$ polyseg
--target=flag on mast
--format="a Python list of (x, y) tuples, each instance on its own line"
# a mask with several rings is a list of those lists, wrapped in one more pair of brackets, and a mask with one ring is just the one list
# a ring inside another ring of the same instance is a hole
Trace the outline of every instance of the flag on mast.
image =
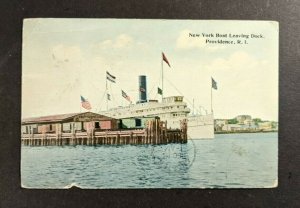
[(81, 103), (82, 107), (88, 110), (91, 110), (92, 109), (91, 105), (87, 99), (85, 99), (82, 95), (81, 97)]
[(158, 87), (157, 92), (158, 94), (162, 95), (162, 91), (163, 92), (161, 88)]
[(164, 61), (169, 65), (167, 66), (171, 67), (169, 62), (164, 53), (162, 51), (162, 57), (163, 61)]
[(212, 88), (216, 90), (217, 90), (217, 83), (212, 77)]
[(111, 74), (107, 71), (106, 72), (106, 78), (110, 81), (114, 83), (116, 82), (115, 79), (116, 81), (116, 77)]
[(129, 96), (122, 90), (120, 91), (122, 91), (122, 95), (127, 101), (131, 102), (131, 100)]

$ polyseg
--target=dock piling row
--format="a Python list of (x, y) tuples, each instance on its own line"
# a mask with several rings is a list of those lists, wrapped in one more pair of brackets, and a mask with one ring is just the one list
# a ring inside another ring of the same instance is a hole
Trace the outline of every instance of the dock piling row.
[(187, 124), (186, 120), (181, 121), (180, 129), (167, 129), (166, 122), (161, 121), (158, 119), (147, 121), (145, 128), (140, 129), (120, 130), (111, 130), (97, 131), (94, 129), (90, 129), (85, 132), (76, 132), (68, 133), (60, 132), (54, 133), (32, 134), (22, 134), (22, 144), (26, 146), (46, 146), (83, 145), (111, 145), (132, 144), (136, 145), (141, 144), (156, 144), (179, 143), (187, 143)]

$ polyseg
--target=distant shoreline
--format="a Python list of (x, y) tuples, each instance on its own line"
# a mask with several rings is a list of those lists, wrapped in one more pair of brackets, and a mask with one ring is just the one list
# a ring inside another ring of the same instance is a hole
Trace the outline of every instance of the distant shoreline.
[(216, 134), (231, 134), (246, 133), (265, 133), (278, 132), (278, 130), (271, 130), (269, 131), (223, 131), (213, 132)]

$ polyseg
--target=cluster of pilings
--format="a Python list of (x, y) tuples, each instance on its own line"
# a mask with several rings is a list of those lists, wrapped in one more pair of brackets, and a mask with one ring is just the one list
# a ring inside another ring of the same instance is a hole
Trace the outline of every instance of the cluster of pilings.
[(93, 129), (89, 131), (85, 132), (63, 133), (55, 133), (33, 134), (22, 134), (22, 144), (32, 146), (48, 146), (55, 145), (59, 146), (68, 145), (98, 145), (131, 144), (157, 144), (180, 143), (187, 143), (187, 123), (185, 119), (181, 123), (180, 129), (167, 129), (167, 123), (163, 122), (158, 119), (154, 120), (149, 120), (146, 124), (145, 128), (141, 129), (121, 130), (114, 130), (96, 131)]

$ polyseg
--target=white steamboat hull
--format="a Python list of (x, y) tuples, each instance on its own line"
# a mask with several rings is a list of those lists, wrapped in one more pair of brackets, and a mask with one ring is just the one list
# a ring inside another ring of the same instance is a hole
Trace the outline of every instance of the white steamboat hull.
[(211, 114), (207, 115), (202, 115), (188, 116), (188, 138), (195, 139), (213, 139), (214, 137), (214, 122), (213, 115)]
[(194, 126), (189, 126), (188, 124), (188, 139), (213, 139), (214, 137), (214, 132), (213, 125)]
[(186, 107), (186, 103), (182, 102), (183, 97), (177, 96), (163, 98), (165, 100), (161, 103), (155, 102), (139, 103), (135, 105), (130, 105), (130, 106), (114, 108), (104, 112), (101, 114), (117, 119), (132, 118), (147, 117), (151, 117), (158, 116), (163, 121), (167, 121), (167, 128), (176, 129), (180, 128), (180, 122), (185, 119), (189, 120), (188, 121), (188, 138), (195, 139), (210, 139), (214, 138), (214, 121), (213, 114), (201, 115), (189, 115), (190, 109)]

